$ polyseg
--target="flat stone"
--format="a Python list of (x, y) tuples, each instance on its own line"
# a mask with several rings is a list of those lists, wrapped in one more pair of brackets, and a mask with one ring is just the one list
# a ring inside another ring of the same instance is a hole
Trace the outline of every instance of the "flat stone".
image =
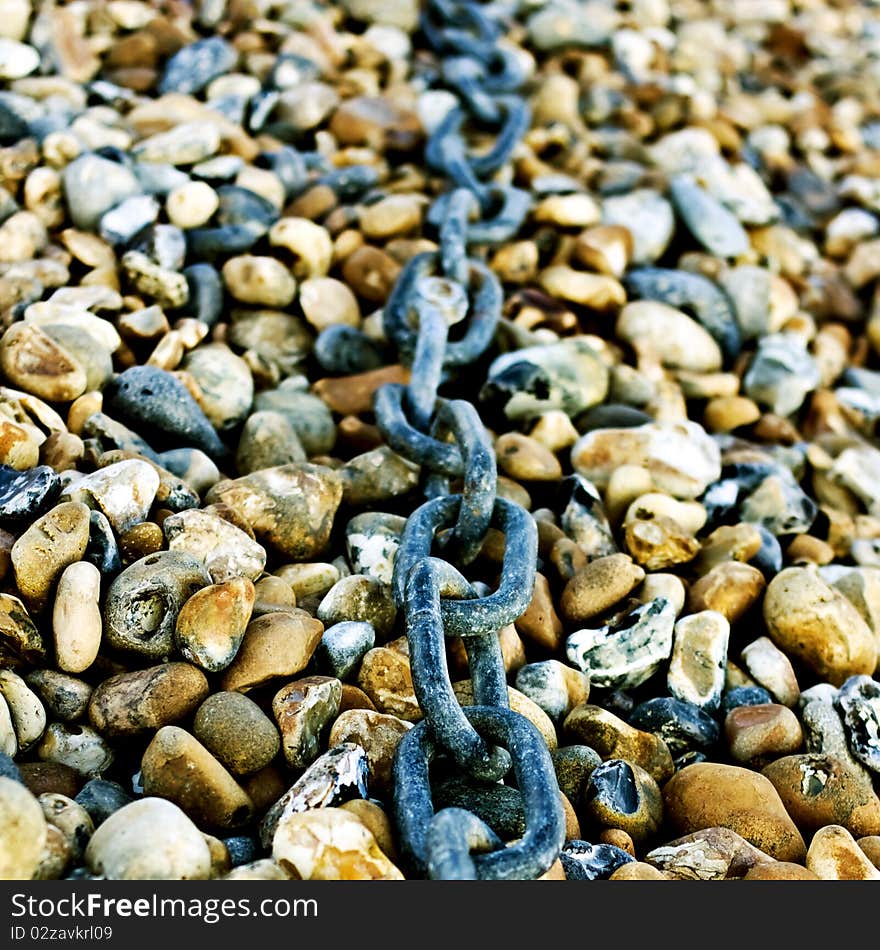
[(342, 499), (342, 480), (338, 473), (327, 467), (303, 462), (286, 465), (253, 473), (238, 479), (220, 481), (210, 489), (205, 497), (206, 503), (222, 502), (239, 511), (252, 528), (258, 540), (270, 546), (284, 556), (298, 560), (306, 560), (319, 554), (328, 542), (336, 511)]
[(118, 674), (102, 681), (93, 691), (89, 705), (89, 718), (93, 726), (106, 737), (132, 736), (178, 722), (189, 716), (208, 695), (209, 688), (207, 679), (201, 671), (187, 663), (171, 662), (145, 669)]
[(760, 637), (743, 648), (740, 655), (746, 670), (759, 684), (767, 689), (777, 702), (789, 707), (794, 706), (800, 695), (800, 690), (795, 673), (787, 656), (767, 637)]
[(735, 215), (710, 193), (700, 186), (691, 175), (677, 175), (670, 180), (670, 193), (677, 212), (684, 221), (688, 229), (697, 240), (709, 253), (719, 257), (738, 257), (749, 249), (749, 236)]
[(267, 556), (266, 549), (236, 525), (212, 512), (196, 509), (190, 509), (170, 516), (163, 521), (162, 527), (169, 549), (198, 559), (204, 566), (214, 583), (221, 584), (240, 578), (246, 578), (253, 581), (260, 576), (266, 564)]

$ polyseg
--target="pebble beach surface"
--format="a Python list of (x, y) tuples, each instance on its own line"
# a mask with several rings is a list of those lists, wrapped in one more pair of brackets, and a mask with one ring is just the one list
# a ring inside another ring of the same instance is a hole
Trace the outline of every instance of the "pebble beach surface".
[[(383, 442), (372, 412), (374, 392), (410, 376), (383, 328), (382, 309), (405, 261), (438, 243), (428, 211), (445, 180), (425, 164), (424, 143), (454, 103), (420, 34), (416, 0), (78, 0), (65, 3), (0, 2), (0, 879), (409, 879), (392, 815), (394, 753), (421, 715), (391, 575), (406, 518), (424, 499), (425, 474)], [(545, 880), (880, 880), (880, 9), (854, 0), (549, 0), (519, 4), (504, 41), (528, 70), (532, 126), (496, 177), (529, 193), (531, 207), (515, 240), (474, 247), (504, 285), (504, 313), (488, 354), (440, 389), (476, 405), (496, 447), (499, 494), (528, 508), (538, 525), (538, 570), (529, 609), (499, 633), (513, 709), (531, 720), (551, 752), (566, 820), (566, 844)], [(483, 784), (441, 764), (433, 778), (434, 805), (468, 808), (508, 842), (523, 836), (526, 812), (516, 784)], [(496, 586), (505, 538), (492, 528), (468, 577)], [(463, 642), (448, 639), (448, 666), (459, 703), (474, 703)], [(492, 143), (479, 129), (467, 132), (475, 151)]]

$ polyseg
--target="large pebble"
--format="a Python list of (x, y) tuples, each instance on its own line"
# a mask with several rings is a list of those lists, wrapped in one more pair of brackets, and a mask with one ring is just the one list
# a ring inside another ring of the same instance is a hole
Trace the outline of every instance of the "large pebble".
[(859, 847), (852, 834), (840, 825), (828, 825), (815, 832), (806, 856), (806, 867), (823, 880), (861, 880), (880, 881), (880, 872)]
[(640, 357), (657, 360), (665, 367), (705, 373), (721, 369), (722, 357), (719, 346), (709, 333), (699, 324), (680, 310), (658, 301), (635, 301), (622, 308), (616, 323), (616, 335), (631, 345)]
[(160, 477), (154, 466), (147, 462), (137, 459), (129, 459), (108, 465), (84, 476), (62, 494), (64, 500), (81, 501), (93, 508), (97, 507), (107, 518), (116, 533), (121, 534), (136, 524), (146, 521), (160, 484)]
[(0, 776), (0, 843), (0, 880), (30, 880), (36, 872), (47, 836), (47, 824), (38, 799), (21, 783), (5, 776)]
[(672, 651), (667, 676), (667, 686), (671, 695), (678, 699), (695, 705), (712, 714), (719, 709), (724, 686), (730, 631), (730, 625), (724, 615), (712, 609), (691, 614), (678, 620), (674, 627)]
[(806, 848), (802, 837), (770, 781), (759, 773), (737, 766), (706, 762), (688, 766), (675, 774), (663, 788), (664, 814), (671, 827), (681, 834), (688, 834), (706, 828), (721, 826), (729, 828), (772, 857), (782, 861), (802, 862), (806, 854)]
[(342, 498), (342, 480), (338, 473), (327, 467), (304, 462), (290, 464), (256, 472), (238, 479), (221, 481), (212, 487), (206, 495), (207, 503), (224, 502), (241, 513), (259, 540), (271, 546), (281, 554), (295, 560), (306, 560), (319, 554), (328, 542), (335, 514)]
[(562, 593), (560, 608), (564, 618), (572, 622), (581, 622), (602, 614), (632, 591), (645, 577), (645, 571), (633, 562), (629, 556), (619, 553), (593, 559), (568, 581)]
[(782, 651), (806, 665), (821, 678), (839, 686), (850, 676), (861, 674), (872, 675), (877, 663), (877, 646), (873, 633), (848, 599), (820, 577), (816, 570), (792, 566), (783, 570), (772, 579), (765, 594), (763, 612), (770, 637)]
[(158, 797), (148, 797), (120, 807), (102, 823), (90, 840), (85, 855), (87, 865), (92, 872), (111, 880), (205, 880), (210, 876), (211, 860), (209, 847), (204, 835), (176, 804)]
[(97, 657), (102, 639), (103, 625), (99, 603), (101, 591), (101, 572), (92, 564), (86, 561), (78, 561), (65, 567), (58, 581), (53, 608), (52, 626), (58, 669), (73, 673), (79, 673), (90, 667)]
[(318, 757), (324, 729), (339, 713), (343, 685), (337, 678), (322, 676), (312, 676), (296, 680), (288, 684), (276, 693), (272, 701), (272, 711), (281, 733), (283, 754), (288, 765), (294, 768), (304, 768)]
[(66, 402), (77, 398), (86, 390), (88, 379), (86, 370), (71, 352), (52, 338), (44, 329), (34, 323), (20, 322), (11, 325), (0, 339), (0, 368), (8, 381), (26, 392), (51, 402)]
[(165, 519), (162, 526), (169, 550), (189, 555), (201, 561), (214, 583), (220, 584), (243, 577), (253, 581), (260, 576), (266, 564), (266, 549), (236, 525), (214, 513), (199, 509), (190, 509), (170, 516)]
[(229, 666), (239, 649), (252, 613), (256, 596), (253, 582), (246, 577), (234, 577), (227, 581), (202, 588), (189, 598), (178, 613), (175, 628), (174, 641), (183, 656), (198, 667), (210, 672), (217, 672)]
[(215, 692), (199, 706), (193, 721), (193, 734), (230, 772), (237, 776), (249, 775), (269, 765), (280, 750), (280, 738), (276, 726), (254, 701), (240, 692)]
[(136, 177), (127, 166), (88, 152), (66, 165), (62, 173), (64, 192), (74, 226), (85, 231), (94, 230), (103, 214), (125, 199), (141, 192), (141, 186)]

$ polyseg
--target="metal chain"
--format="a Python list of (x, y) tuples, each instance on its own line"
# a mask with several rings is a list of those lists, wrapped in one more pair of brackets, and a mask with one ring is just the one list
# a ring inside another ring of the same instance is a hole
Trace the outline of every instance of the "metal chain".
[[(537, 530), (533, 517), (522, 507), (496, 495), (497, 471), (492, 441), (473, 404), (440, 398), (437, 391), (456, 371), (473, 363), (492, 345), (504, 297), (497, 277), (479, 258), (468, 256), (468, 246), (507, 240), (518, 231), (531, 205), (527, 192), (489, 180), (507, 161), (531, 122), (528, 105), (517, 93), (526, 77), (515, 55), (497, 44), (506, 28), (498, 8), (472, 0), (427, 0), (421, 19), (422, 33), (442, 61), (441, 78), (459, 99), (429, 137), (426, 148), (427, 165), (444, 175), (451, 187), (433, 203), (426, 218), (439, 232), (439, 251), (417, 255), (406, 264), (383, 310), (383, 328), (412, 374), (408, 385), (386, 384), (374, 397), (375, 421), (390, 447), (424, 469), (426, 502), (410, 515), (394, 562), (393, 599), (403, 611), (415, 692), (424, 717), (401, 741), (394, 762), (394, 809), (403, 853), (415, 874), (442, 879), (533, 879), (544, 873), (557, 858), (564, 841), (564, 817), (556, 777), (545, 741), (530, 720), (510, 709), (498, 631), (522, 615), (532, 596), (537, 562)], [(443, 755), (473, 779), (497, 783), (511, 772), (525, 804), (526, 830), (518, 841), (505, 844), (479, 817), (458, 807), (434, 811), (429, 772), (433, 759)], [(478, 556), (490, 527), (502, 533), (506, 542), (497, 590), (467, 580), (460, 571)], [(461, 636), (466, 647), (475, 706), (461, 708), (449, 678), (444, 637)], [(462, 132), (468, 123), (496, 134), (489, 151), (469, 152)], [(449, 494), (452, 478), (463, 480), (461, 493)]]

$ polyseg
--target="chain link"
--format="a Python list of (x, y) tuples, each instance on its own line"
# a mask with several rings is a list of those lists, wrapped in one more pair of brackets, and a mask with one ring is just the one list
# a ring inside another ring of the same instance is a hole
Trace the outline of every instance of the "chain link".
[[(404, 856), (417, 874), (442, 879), (532, 879), (544, 873), (557, 858), (564, 840), (564, 818), (556, 777), (544, 738), (528, 719), (509, 708), (507, 685), (498, 632), (524, 613), (531, 600), (537, 564), (537, 529), (533, 517), (522, 507), (497, 495), (497, 467), (491, 439), (474, 406), (465, 400), (440, 398), (439, 389), (487, 352), (499, 325), (504, 295), (496, 275), (468, 247), (507, 240), (517, 233), (532, 203), (528, 192), (488, 180), (506, 164), (530, 123), (528, 104), (517, 95), (526, 75), (515, 54), (498, 43), (505, 31), (504, 12), (473, 0), (426, 0), (421, 22), (423, 35), (442, 61), (439, 75), (459, 100), (433, 131), (426, 146), (427, 165), (443, 174), (450, 186), (431, 206), (426, 220), (438, 230), (440, 250), (415, 255), (404, 267), (383, 311), (383, 329), (412, 373), (409, 385), (385, 384), (374, 396), (374, 414), (383, 437), (396, 452), (423, 467), (426, 500), (408, 519), (395, 560), (392, 586), (395, 602), (403, 611), (415, 692), (424, 717), (401, 741), (394, 763), (395, 815)], [(442, 757), (479, 782), (514, 781), (523, 798), (527, 829), (518, 841), (505, 843), (476, 815), (458, 807), (434, 811), (429, 772), (433, 759)], [(504, 535), (504, 552), (497, 589), (469, 580), (460, 572), (479, 555), (490, 528)], [(445, 637), (462, 637), (468, 658), (474, 706), (461, 707), (447, 669)], [(463, 135), (467, 125), (478, 126), (496, 136), (490, 148), (470, 149)], [(461, 491), (450, 494), (451, 479), (461, 480)]]

